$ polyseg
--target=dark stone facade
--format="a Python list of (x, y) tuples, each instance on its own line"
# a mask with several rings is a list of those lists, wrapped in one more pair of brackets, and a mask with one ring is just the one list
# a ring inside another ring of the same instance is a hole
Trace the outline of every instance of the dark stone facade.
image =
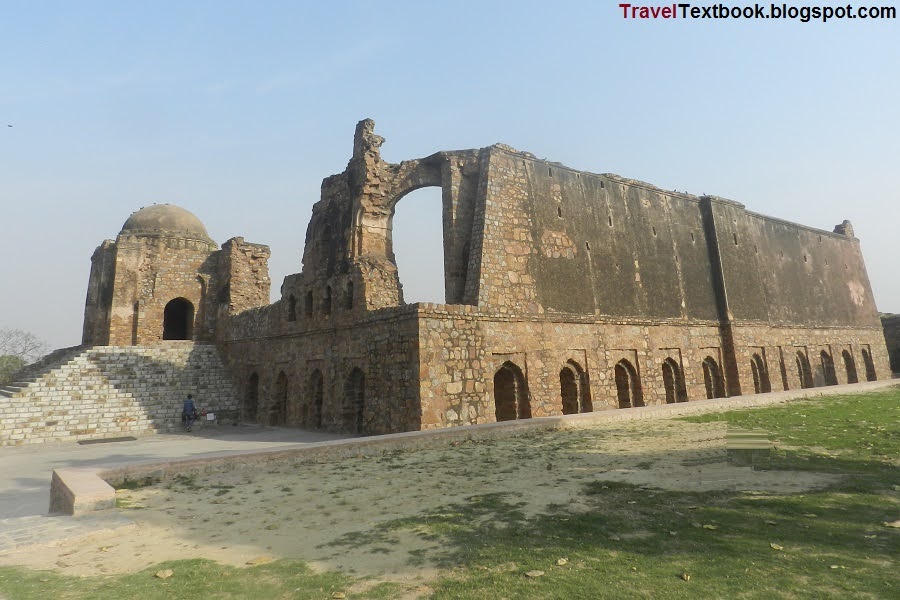
[(889, 355), (891, 370), (895, 373), (900, 373), (900, 315), (894, 314), (886, 314), (881, 316), (884, 334)]
[[(190, 300), (206, 317), (193, 330), (195, 339), (214, 339), (224, 356), (242, 401), (245, 420), (374, 434), (680, 401), (885, 378), (890, 376), (885, 342), (857, 238), (847, 220), (830, 233), (754, 213), (740, 203), (713, 196), (694, 197), (614, 175), (579, 172), (499, 144), (482, 149), (444, 152), (394, 165), (382, 160), (372, 120), (357, 125), (352, 158), (344, 172), (325, 179), (307, 231), (302, 272), (284, 278), (279, 302), (267, 304), (266, 248), (232, 240), (220, 251), (204, 246), (205, 258), (182, 259), (181, 247), (142, 248), (144, 262), (127, 262), (125, 273), (157, 273), (157, 288), (133, 287), (109, 311), (101, 298), (120, 296), (119, 266), (111, 276), (107, 267), (113, 260), (108, 242), (95, 253), (86, 317), (86, 341), (127, 344), (134, 327), (123, 309), (144, 298), (145, 315), (137, 320), (137, 340), (160, 336), (164, 304), (177, 296)], [(405, 304), (392, 249), (392, 220), (396, 204), (409, 192), (429, 185), (442, 188), (446, 304)], [(153, 267), (165, 258), (180, 261), (169, 275)], [(190, 279), (207, 282), (187, 290)]]

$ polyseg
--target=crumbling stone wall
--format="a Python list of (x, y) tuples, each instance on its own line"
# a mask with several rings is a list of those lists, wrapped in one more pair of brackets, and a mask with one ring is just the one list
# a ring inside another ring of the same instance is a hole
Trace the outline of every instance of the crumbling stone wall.
[[(263, 421), (271, 411), (265, 406), (281, 372), (300, 382), (316, 370), (326, 375), (326, 416), (316, 426), (346, 429), (340, 381), (352, 369), (359, 369), (375, 392), (368, 402), (365, 433), (487, 422), (499, 417), (494, 375), (507, 368), (524, 399), (517, 411), (534, 417), (562, 413), (565, 393), (577, 388), (579, 409), (600, 410), (635, 404), (647, 404), (850, 381), (887, 376), (887, 355), (879, 336), (873, 298), (852, 227), (847, 221), (828, 233), (749, 212), (741, 204), (714, 196), (695, 197), (613, 175), (579, 172), (500, 145), (474, 150), (438, 153), (424, 159), (391, 164), (380, 159), (381, 139), (368, 119), (357, 126), (353, 155), (345, 172), (325, 179), (308, 228), (302, 273), (285, 278), (280, 302), (236, 316), (230, 322), (226, 354), (239, 381), (259, 376), (257, 397)], [(419, 304), (405, 309), (391, 244), (392, 210), (407, 192), (426, 186), (442, 187), (447, 305)], [(807, 381), (796, 365), (799, 351), (809, 365)], [(309, 419), (299, 416), (292, 421), (309, 427)], [(631, 386), (622, 398), (621, 378)], [(564, 377), (577, 382), (562, 390)]]
[[(164, 339), (165, 309), (170, 302), (179, 298), (191, 305), (185, 338), (200, 341), (211, 341), (226, 337), (221, 328), (229, 315), (269, 304), (268, 246), (244, 242), (243, 238), (231, 238), (219, 250), (193, 215), (177, 207), (157, 205), (150, 208), (152, 219), (142, 217), (145, 208), (133, 214), (114, 242), (106, 239), (93, 254), (85, 311), (83, 344), (139, 345), (156, 343)], [(188, 226), (195, 229), (176, 229), (180, 222), (171, 223), (170, 213), (181, 219), (189, 219)], [(137, 219), (141, 228), (134, 229), (128, 224)]]
[[(325, 178), (307, 230), (302, 271), (284, 278), (280, 300), (268, 305), (267, 248), (235, 238), (218, 250), (186, 244), (160, 245), (153, 261), (172, 261), (172, 276), (163, 266), (149, 268), (165, 281), (199, 281), (193, 297), (205, 312), (202, 335), (214, 335), (230, 370), (246, 421), (372, 434), (665, 403), (889, 377), (888, 356), (860, 249), (849, 220), (826, 232), (750, 212), (740, 203), (714, 196), (695, 197), (615, 175), (577, 171), (498, 144), (487, 148), (445, 152), (396, 164), (384, 162), (372, 120), (357, 125), (350, 162), (342, 173)], [(425, 186), (441, 187), (446, 304), (405, 304), (393, 254), (392, 223), (395, 206), (410, 192)], [(105, 279), (93, 275), (88, 298), (104, 298)], [(183, 246), (207, 253), (203, 261), (194, 262), (178, 253)], [(114, 250), (108, 247), (94, 255), (99, 274)], [(139, 297), (116, 278), (113, 296)], [(105, 313), (102, 307), (90, 314), (91, 323), (103, 323)], [(175, 292), (177, 284), (164, 284), (165, 296)], [(148, 320), (149, 331), (159, 331), (159, 324)], [(143, 241), (143, 254), (156, 252)]]

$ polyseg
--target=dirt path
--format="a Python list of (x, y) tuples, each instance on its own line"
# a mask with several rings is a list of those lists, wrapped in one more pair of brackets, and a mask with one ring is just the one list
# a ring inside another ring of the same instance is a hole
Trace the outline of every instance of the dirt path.
[(0, 558), (0, 564), (17, 564), (81, 575), (133, 572), (165, 560), (203, 557), (240, 566), (249, 561), (288, 558), (303, 560), (318, 569), (338, 570), (357, 575), (416, 581), (434, 576), (435, 564), (428, 558), (440, 552), (442, 541), (407, 528), (393, 529), (389, 535), (374, 535), (380, 524), (442, 510), (453, 503), (488, 494), (506, 494), (518, 501), (526, 514), (541, 513), (556, 505), (576, 510), (582, 505), (585, 484), (596, 481), (620, 481), (655, 489), (690, 491), (733, 489), (785, 493), (799, 492), (831, 483), (825, 476), (805, 473), (754, 470), (725, 463), (724, 423), (695, 424), (676, 421), (644, 421), (574, 430), (547, 432), (525, 437), (478, 443), (461, 443), (439, 450), (407, 452), (376, 458), (356, 458), (320, 464), (274, 467), (268, 471), (246, 468), (119, 493), (122, 512), (134, 520), (135, 525), (53, 545), (21, 549)]

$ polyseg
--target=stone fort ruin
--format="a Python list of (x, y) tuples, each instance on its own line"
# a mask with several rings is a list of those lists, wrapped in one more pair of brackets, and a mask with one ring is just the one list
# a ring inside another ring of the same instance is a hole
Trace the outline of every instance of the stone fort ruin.
[[(0, 432), (0, 444), (171, 429), (176, 426), (181, 393), (194, 388), (208, 409), (231, 413), (244, 422), (376, 434), (623, 408), (889, 378), (887, 349), (859, 245), (848, 220), (827, 232), (758, 214), (731, 200), (668, 191), (616, 175), (581, 172), (499, 144), (479, 149), (443, 152), (397, 164), (384, 162), (371, 119), (357, 124), (352, 157), (345, 171), (325, 179), (307, 230), (302, 271), (284, 278), (279, 301), (269, 303), (268, 248), (236, 237), (217, 247), (195, 215), (171, 205), (154, 205), (131, 214), (115, 241), (104, 241), (92, 257), (82, 346), (54, 353), (26, 381), (4, 392), (3, 410), (27, 400), (41, 409)], [(409, 193), (428, 185), (441, 188), (446, 304), (405, 304), (392, 249), (393, 208)], [(63, 411), (59, 382), (72, 384)], [(85, 417), (84, 407), (102, 405), (101, 416)], [(96, 381), (86, 390), (85, 368)]]

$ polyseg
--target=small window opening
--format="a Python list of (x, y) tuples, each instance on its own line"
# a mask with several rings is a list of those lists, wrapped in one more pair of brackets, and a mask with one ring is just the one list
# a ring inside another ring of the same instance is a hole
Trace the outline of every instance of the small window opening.
[(585, 247), (588, 252), (592, 251), (591, 250), (591, 248), (589, 242), (585, 242)]
[(601, 179), (600, 186), (602, 190), (605, 186), (604, 187), (604, 183)]
[(608, 217), (608, 223), (609, 227), (612, 227), (613, 225), (612, 218), (610, 214)]
[(557, 209), (557, 213), (559, 218), (562, 218), (562, 211), (561, 207), (558, 206)]
[(288, 306), (287, 321), (297, 321), (296, 306), (296, 298), (291, 294), (288, 299)]
[(739, 245), (738, 244), (737, 236), (736, 233), (733, 233), (733, 241), (735, 246)]
[(806, 255), (803, 256), (804, 262), (805, 263), (809, 262), (808, 261), (808, 259), (807, 255)]
[(552, 168), (548, 168), (548, 172), (550, 177), (554, 177), (553, 176)]
[(654, 225), (652, 228), (652, 232), (653, 236), (657, 236), (657, 231)]
[(695, 241), (695, 236), (693, 232), (690, 233), (691, 242), (694, 243)]
[(313, 313), (313, 292), (309, 290), (306, 294), (304, 304), (304, 312), (306, 317), (312, 317)]
[(327, 286), (325, 290), (323, 301), (322, 310), (323, 314), (327, 316), (331, 314), (332, 298), (332, 290), (331, 286)]

